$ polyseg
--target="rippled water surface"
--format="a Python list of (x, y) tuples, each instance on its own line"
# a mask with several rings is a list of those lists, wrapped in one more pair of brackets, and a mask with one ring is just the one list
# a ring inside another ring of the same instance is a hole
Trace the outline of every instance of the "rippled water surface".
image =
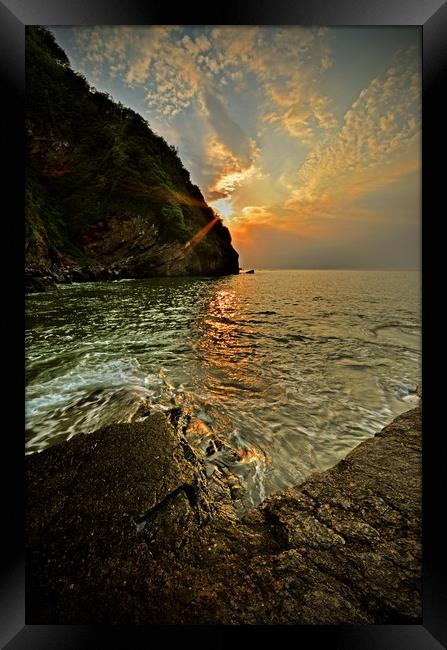
[(236, 468), (247, 489), (248, 506), (258, 502), (268, 494), (301, 481), (311, 472), (332, 465), (357, 444), (416, 402), (414, 391), (420, 380), (420, 274), (412, 271), (258, 271), (254, 274), (218, 278), (169, 278), (59, 286), (59, 290), (27, 296), (26, 368), (27, 378), (26, 411), (27, 433), (26, 452), (31, 453), (79, 433), (87, 433), (106, 423), (144, 417), (145, 409), (167, 409), (178, 405), (191, 415), (195, 443), (202, 451), (215, 435), (237, 449), (252, 450)]

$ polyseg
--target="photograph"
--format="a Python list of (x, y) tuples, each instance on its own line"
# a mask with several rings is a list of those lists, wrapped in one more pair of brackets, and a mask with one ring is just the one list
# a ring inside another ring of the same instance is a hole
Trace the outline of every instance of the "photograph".
[(25, 26), (25, 616), (27, 625), (422, 625), (422, 500), (421, 496), (422, 322), (422, 30), (420, 26), (230, 25), (43, 25)]
[(360, 650), (441, 650), (447, 646), (444, 538), (441, 531), (444, 465), (441, 306), (436, 280), (443, 277), (440, 228), (444, 206), (445, 94), (447, 3), (443, 0), (313, 0), (246, 0), (242, 3), (172, 6), (159, 3), (56, 0), (0, 0), (2, 112), (3, 412), (3, 551), (0, 572), (0, 646), (6, 650), (93, 649), (167, 647), (227, 649), (258, 644)]

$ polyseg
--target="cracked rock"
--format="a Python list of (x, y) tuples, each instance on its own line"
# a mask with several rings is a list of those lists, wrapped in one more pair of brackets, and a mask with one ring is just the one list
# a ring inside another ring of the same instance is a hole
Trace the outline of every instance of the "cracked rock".
[(313, 473), (304, 483), (269, 497), (239, 520), (231, 503), (239, 486), (226, 482), (223, 468), (217, 467), (212, 477), (207, 478), (206, 463), (186, 441), (175, 413), (171, 415), (174, 427), (162, 413), (152, 413), (145, 421), (109, 426), (89, 435), (81, 435), (26, 458), (27, 498), (26, 523), (26, 607), (28, 624), (402, 624), (421, 623), (421, 407), (401, 415), (372, 438), (365, 440), (332, 469)]

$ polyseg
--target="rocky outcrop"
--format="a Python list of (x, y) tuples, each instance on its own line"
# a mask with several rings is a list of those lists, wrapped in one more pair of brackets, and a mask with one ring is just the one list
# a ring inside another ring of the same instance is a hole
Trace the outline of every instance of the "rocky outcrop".
[(110, 426), (89, 435), (82, 435), (26, 458), (27, 491), (27, 583), (26, 608), (28, 624), (144, 623), (149, 624), (272, 624), (417, 623), (421, 618), (421, 412), (419, 407), (400, 416), (378, 434), (357, 446), (346, 458), (327, 471), (312, 474), (303, 484), (270, 497), (239, 521), (228, 498), (207, 477), (203, 460), (188, 443), (180, 428), (172, 426), (163, 414), (152, 414), (143, 422)]
[(26, 95), (25, 282), (27, 291), (39, 291), (54, 288), (58, 282), (73, 282), (163, 276), (216, 275), (239, 273), (238, 254), (232, 246), (230, 233), (206, 202), (199, 188), (193, 184), (175, 148), (154, 132), (140, 115), (90, 86), (84, 77), (70, 68), (69, 61), (49, 30), (29, 25), (26, 29)]
[[(188, 276), (214, 276), (235, 273), (232, 261), (232, 249), (228, 251), (228, 261), (224, 260), (224, 255), (205, 260), (192, 249), (181, 243), (160, 244), (156, 242), (147, 248), (141, 246), (138, 251), (133, 250), (135, 246), (131, 241), (127, 249), (125, 241), (115, 256), (108, 256), (107, 251), (101, 253), (93, 263), (81, 264), (72, 259), (60, 256), (60, 263), (50, 263), (43, 259), (36, 263), (27, 265), (25, 269), (25, 293), (32, 293), (57, 289), (57, 284), (116, 280), (123, 279), (141, 279), (153, 277)], [(111, 243), (106, 237), (103, 243), (106, 247)], [(237, 253), (233, 256), (237, 261)]]
[[(133, 226), (126, 229), (126, 219), (111, 218), (100, 223), (101, 227), (90, 228), (84, 235), (84, 250), (93, 261), (81, 264), (72, 258), (54, 251), (52, 260), (45, 256), (29, 261), (25, 269), (25, 292), (30, 293), (55, 289), (58, 283), (88, 282), (116, 280), (126, 278), (141, 279), (151, 277), (218, 275), (237, 273), (237, 264), (238, 256), (231, 245), (231, 237), (226, 241), (224, 236), (220, 248), (213, 256), (205, 257), (192, 247), (181, 242), (160, 243), (158, 232), (149, 226), (146, 232), (141, 225), (138, 233)], [(229, 231), (217, 220), (215, 227), (217, 231)]]

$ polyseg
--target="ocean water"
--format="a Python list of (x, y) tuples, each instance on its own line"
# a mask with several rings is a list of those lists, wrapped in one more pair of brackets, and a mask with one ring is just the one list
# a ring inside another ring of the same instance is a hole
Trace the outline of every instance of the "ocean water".
[(181, 406), (191, 417), (188, 435), (192, 443), (204, 453), (211, 440), (222, 441), (238, 451), (239, 457), (228, 464), (246, 488), (245, 505), (250, 508), (271, 493), (303, 481), (312, 471), (328, 468), (363, 440), (419, 401), (414, 392), (421, 379), (421, 298), (420, 273), (413, 271), (258, 271), (254, 274), (216, 278), (170, 278), (62, 285), (55, 291), (26, 296), (26, 453), (36, 452), (75, 435), (86, 434), (107, 423), (142, 418), (149, 411)]

